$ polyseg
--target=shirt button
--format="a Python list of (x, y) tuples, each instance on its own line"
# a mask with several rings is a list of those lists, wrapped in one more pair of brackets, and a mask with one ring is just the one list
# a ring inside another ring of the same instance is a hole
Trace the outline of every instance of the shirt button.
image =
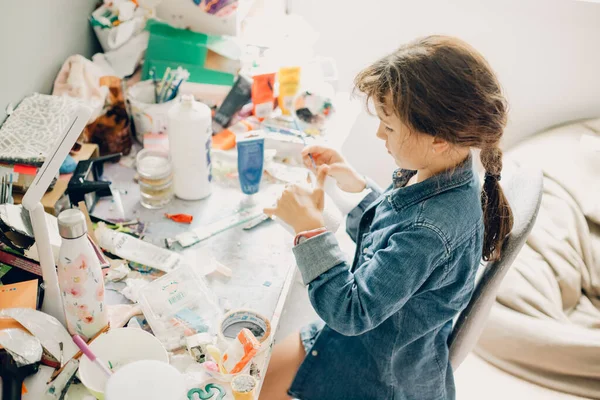
[(311, 353), (313, 357), (317, 357), (318, 356), (318, 352), (317, 350), (313, 350)]

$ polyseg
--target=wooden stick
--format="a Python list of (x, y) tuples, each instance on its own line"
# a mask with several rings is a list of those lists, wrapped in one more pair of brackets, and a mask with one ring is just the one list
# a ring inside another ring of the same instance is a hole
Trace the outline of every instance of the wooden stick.
[[(68, 363), (68, 360), (66, 363), (53, 373), (50, 379), (47, 383), (48, 384), (52, 383), (64, 369), (65, 367)], [(103, 328), (93, 337), (86, 343), (90, 344), (91, 343), (102, 334), (106, 332), (110, 329), (110, 323)], [(71, 358), (74, 359), (79, 359), (83, 354), (83, 352), (79, 351)]]
[(79, 209), (82, 211), (85, 217), (88, 231), (88, 234), (97, 246), (98, 242), (96, 238), (93, 227), (93, 224), (89, 215), (89, 212), (85, 203), (85, 201), (80, 201), (78, 204)]

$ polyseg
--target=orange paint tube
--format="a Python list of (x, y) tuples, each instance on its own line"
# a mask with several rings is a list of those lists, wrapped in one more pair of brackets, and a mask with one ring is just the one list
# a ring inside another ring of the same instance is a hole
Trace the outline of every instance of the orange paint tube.
[(274, 93), (275, 73), (269, 73), (267, 74), (257, 75), (253, 77), (252, 90), (251, 94), (254, 107), (254, 115), (262, 121), (264, 119), (270, 117), (273, 111), (274, 103)]
[(213, 136), (212, 147), (216, 149), (227, 150), (234, 148), (236, 144), (236, 137), (259, 128), (260, 123), (255, 117), (249, 117), (248, 119), (242, 120), (225, 129)]
[(222, 364), (228, 374), (233, 374), (241, 372), (244, 368), (252, 359), (256, 354), (260, 348), (260, 343), (252, 333), (251, 331), (244, 327), (237, 336), (236, 340), (230, 345), (223, 355)]

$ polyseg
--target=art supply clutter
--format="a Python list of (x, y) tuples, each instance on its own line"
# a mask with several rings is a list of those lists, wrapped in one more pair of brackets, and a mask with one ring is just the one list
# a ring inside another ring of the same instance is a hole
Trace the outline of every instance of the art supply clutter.
[(188, 266), (182, 266), (141, 288), (139, 295), (139, 302), (146, 318), (156, 336), (168, 350), (174, 350), (184, 347), (186, 343), (186, 337), (201, 333), (207, 332), (214, 336), (217, 332), (220, 311), (215, 299), (203, 279)]
[[(188, 29), (180, 29), (149, 18), (156, 14), (150, 1), (116, 0), (104, 2), (89, 19), (104, 51), (102, 72), (90, 87), (103, 91), (104, 97), (79, 140), (97, 151), (78, 162), (76, 146), (62, 171), (73, 171), (73, 177), (52, 176), (53, 184), (67, 194), (54, 210), (63, 210), (57, 218), (47, 216), (53, 255), (44, 254), (46, 265), (58, 264), (58, 297), (46, 288), (46, 298), (61, 298), (67, 322), (39, 311), (42, 293), (36, 279), (27, 285), (31, 297), (25, 308), (0, 308), (1, 322), (18, 326), (23, 337), (39, 344), (41, 357), (20, 370), (0, 352), (2, 374), (20, 377), (36, 372), (40, 364), (55, 371), (38, 375), (44, 389), (34, 395), (47, 400), (64, 397), (75, 375), (96, 399), (136, 400), (160, 393), (161, 399), (224, 399), (226, 394), (240, 400), (256, 398), (261, 371), (266, 365), (272, 341), (290, 277), (279, 235), (262, 236), (269, 228), (251, 229), (270, 219), (261, 212), (292, 174), (287, 168), (297, 163), (299, 152), (312, 138), (309, 134), (325, 132), (321, 123), (334, 109), (328, 96), (306, 91), (303, 66), (264, 62), (264, 49), (259, 49), (250, 64), (226, 47), (236, 43)], [(2, 205), (0, 279), (18, 268), (41, 275), (40, 259), (26, 211), (13, 209), (13, 186), (24, 192), (38, 178), (58, 133), (68, 129), (72, 114), (86, 98), (71, 98), (36, 94), (22, 101), (0, 129), (0, 139), (16, 144), (0, 152), (0, 201)], [(189, 5), (217, 19), (229, 17), (237, 8), (237, 1), (211, 4), (189, 1)], [(183, 357), (203, 375), (191, 390), (184, 373), (169, 365), (170, 357)], [(17, 237), (4, 221), (16, 217), (23, 230), (21, 247), (6, 238)], [(215, 156), (230, 160), (231, 168), (214, 178)], [(227, 249), (222, 244), (228, 235), (191, 247), (236, 226)], [(231, 251), (248, 245), (249, 234), (262, 249), (251, 253)], [(35, 128), (37, 112), (49, 121), (47, 129)], [(98, 156), (96, 143), (108, 156), (87, 160)], [(223, 252), (222, 265), (211, 253)], [(98, 64), (96, 56), (93, 63), (81, 57), (82, 65)], [(19, 132), (19, 126), (29, 127), (27, 136)], [(163, 12), (166, 21), (179, 18)], [(144, 149), (130, 140), (133, 133)], [(7, 260), (21, 266), (4, 265)], [(187, 252), (196, 253), (192, 261)]]

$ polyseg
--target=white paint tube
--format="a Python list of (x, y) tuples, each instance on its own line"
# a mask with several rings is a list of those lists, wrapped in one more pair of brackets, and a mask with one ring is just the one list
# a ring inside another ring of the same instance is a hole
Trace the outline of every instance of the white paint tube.
[(113, 254), (124, 259), (166, 272), (169, 272), (181, 263), (182, 257), (176, 253), (162, 248), (129, 235), (109, 229), (101, 222), (95, 232), (100, 247)]

